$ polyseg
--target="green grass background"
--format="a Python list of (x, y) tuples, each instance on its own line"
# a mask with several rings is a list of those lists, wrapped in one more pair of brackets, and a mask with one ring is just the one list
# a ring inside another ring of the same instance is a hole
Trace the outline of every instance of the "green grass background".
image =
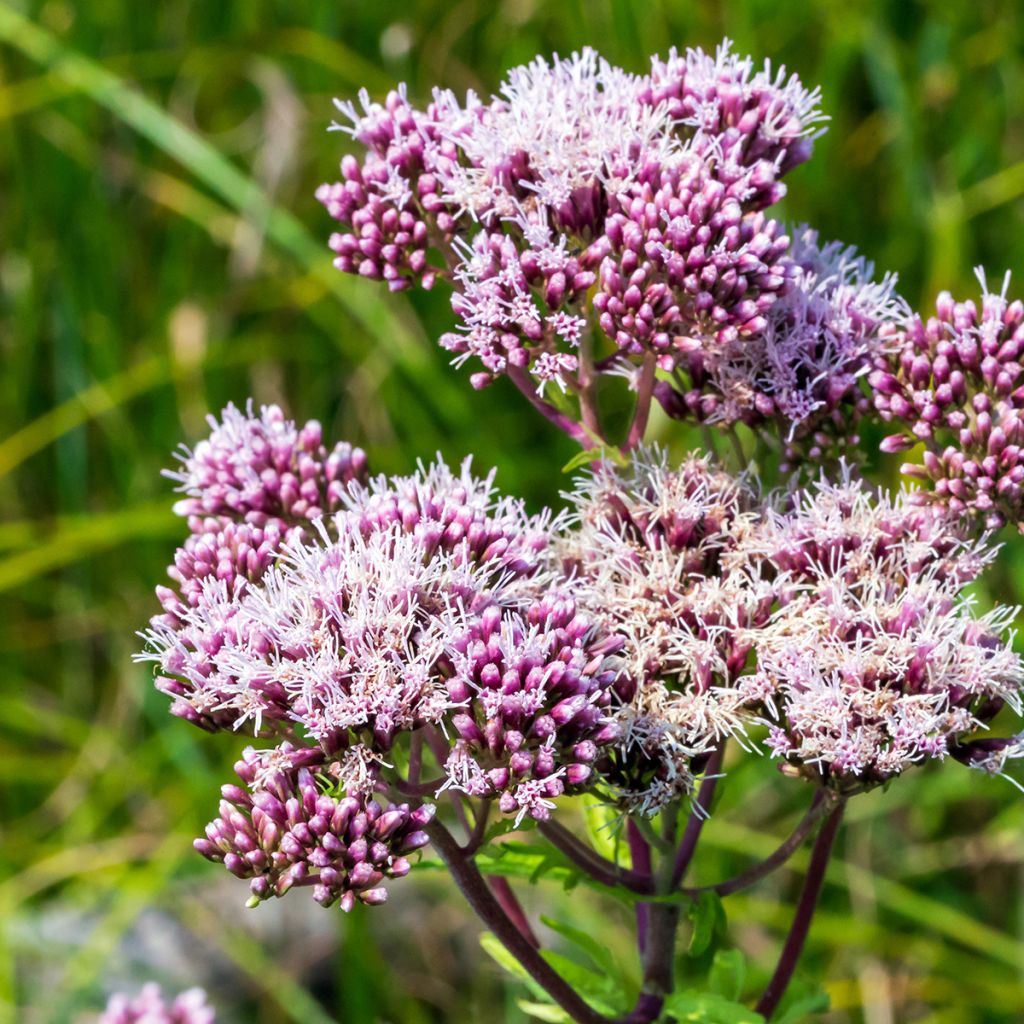
[[(201, 979), (227, 1022), (522, 1022), (515, 997), (476, 946), (476, 929), (437, 876), (395, 885), (388, 909), (349, 915), (302, 906), (303, 896), (245, 913), (243, 887), (191, 853), (190, 840), (210, 817), (242, 737), (208, 737), (171, 718), (131, 655), (179, 531), (160, 472), (178, 441), (200, 437), (205, 413), (253, 394), (365, 446), (379, 470), (401, 470), (437, 451), (500, 466), (500, 483), (538, 503), (556, 499), (571, 446), (529, 413), (504, 385), (475, 394), (432, 342), (451, 319), (445, 293), (399, 296), (332, 271), (324, 243), (332, 227), (311, 193), (334, 174), (346, 138), (327, 133), (332, 97), (383, 91), (400, 79), (421, 99), (434, 83), (491, 92), (507, 67), (543, 53), (591, 44), (631, 70), (672, 45), (716, 45), (723, 35), (821, 85), (831, 125), (812, 162), (791, 174), (784, 215), (856, 244), (884, 269), (898, 270), (907, 299), (923, 305), (940, 287), (974, 295), (973, 265), (997, 275), (1024, 262), (1024, 32), (1017, 4), (734, 0), (428, 0), (182, 0), (0, 1), (0, 1022), (87, 1021), (111, 987), (155, 975), (173, 989)], [(835, 1024), (1010, 1024), (1024, 1020), (1024, 811), (1017, 790), (951, 765), (917, 772), (854, 804), (804, 966), (828, 976)], [(805, 795), (755, 761), (736, 763), (697, 870), (708, 881), (766, 850), (799, 813)], [(729, 905), (733, 939), (752, 957), (751, 993), (769, 970), (804, 860)], [(623, 912), (542, 887), (543, 904), (604, 938), (625, 963), (632, 955)], [(1024, 546), (1010, 536), (988, 592), (1009, 603), (1023, 599)]]

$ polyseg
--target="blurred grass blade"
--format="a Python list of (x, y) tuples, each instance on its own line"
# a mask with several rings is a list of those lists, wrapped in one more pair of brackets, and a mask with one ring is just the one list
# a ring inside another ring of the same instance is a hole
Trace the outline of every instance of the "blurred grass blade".
[[(244, 174), (214, 147), (98, 62), (64, 45), (58, 38), (7, 6), (0, 6), (0, 38), (78, 89), (104, 107), (190, 171), (225, 202), (265, 228), (267, 237), (318, 276), (354, 319), (373, 335), (374, 340), (410, 371), (432, 368), (411, 316), (398, 316), (398, 299), (334, 270), (325, 249), (292, 214), (272, 203), (256, 183)], [(465, 398), (455, 382), (442, 375), (435, 375), (431, 387), (442, 392), (445, 404), (454, 402), (454, 408), (465, 408)], [(354, 359), (365, 354), (366, 344), (359, 338), (338, 337), (338, 345)]]
[(115, 408), (132, 397), (166, 380), (169, 361), (166, 357), (153, 357), (118, 374), (113, 378), (93, 385), (79, 392), (63, 403), (49, 410), (0, 443), (0, 476), (4, 475), (26, 459), (71, 430), (92, 418)]
[(130, 541), (145, 538), (173, 536), (181, 530), (176, 528), (180, 522), (169, 509), (166, 500), (102, 515), (71, 519), (60, 525), (51, 537), (22, 552), (0, 561), (0, 593), (55, 569), (60, 568), (101, 552), (119, 547)]

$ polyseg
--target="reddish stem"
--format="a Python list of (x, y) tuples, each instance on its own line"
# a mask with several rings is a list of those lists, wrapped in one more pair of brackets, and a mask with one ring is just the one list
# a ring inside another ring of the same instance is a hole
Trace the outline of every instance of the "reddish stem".
[(652, 353), (648, 353), (644, 358), (638, 384), (637, 404), (627, 438), (622, 450), (627, 453), (637, 446), (644, 438), (649, 418), (655, 380), (656, 362), (656, 356)]
[(579, 868), (600, 884), (612, 887), (620, 886), (636, 893), (646, 895), (654, 893), (654, 880), (650, 874), (624, 868), (607, 859), (555, 821), (550, 821), (538, 823), (538, 831), (562, 853)]
[(540, 944), (534, 933), (523, 908), (506, 878), (499, 876), (488, 876), (488, 884), (495, 898), (505, 913), (523, 937), (536, 949), (540, 950)]
[(708, 816), (724, 754), (724, 744), (714, 750), (710, 756), (704, 771), (704, 777), (696, 800), (686, 825), (682, 839), (678, 848), (671, 878), (671, 889), (675, 890), (681, 882), (692, 860), (705, 822)]
[(435, 849), (448, 868), (455, 882), (480, 920), (490, 930), (531, 976), (572, 1019), (577, 1024), (609, 1024), (608, 1019), (590, 1007), (575, 991), (547, 962), (514, 925), (495, 898), (475, 864), (465, 856), (455, 839), (442, 824), (435, 819), (425, 828)]
[(731, 878), (715, 884), (683, 889), (684, 894), (695, 896), (703, 892), (714, 892), (721, 896), (731, 895), (755, 884), (783, 865), (803, 843), (823, 815), (833, 805), (826, 791), (818, 788), (807, 812), (790, 835), (766, 858)]
[[(650, 846), (633, 820), (629, 819), (627, 823), (627, 835), (633, 870), (649, 876), (652, 874), (652, 867)], [(637, 944), (641, 957), (645, 953), (647, 941), (647, 932), (649, 920), (649, 906), (645, 903), (637, 903), (636, 908)]]
[(784, 994), (801, 955), (823, 885), (829, 858), (842, 816), (844, 804), (839, 803), (826, 820), (815, 841), (807, 874), (805, 878), (793, 920), (774, 973), (756, 1009), (766, 1020), (770, 1020)]
[(507, 376), (536, 410), (549, 421), (572, 438), (585, 449), (593, 448), (596, 443), (582, 426), (572, 420), (538, 395), (532, 381), (524, 368), (508, 365), (506, 372)]

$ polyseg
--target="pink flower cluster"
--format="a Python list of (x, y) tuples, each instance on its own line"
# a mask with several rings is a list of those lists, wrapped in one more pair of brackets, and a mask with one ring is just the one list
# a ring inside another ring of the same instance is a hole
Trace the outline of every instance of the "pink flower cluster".
[(453, 285), (458, 328), (439, 339), (458, 365), (475, 358), (482, 366), (471, 378), (477, 388), (506, 373), (526, 389), (580, 392), (598, 372), (618, 373), (651, 355), (665, 374), (657, 394), (670, 415), (715, 422), (778, 423), (789, 443), (798, 430), (804, 443), (791, 449), (807, 458), (831, 443), (831, 423), (862, 411), (863, 399), (856, 386), (898, 304), (889, 277), (875, 285), (868, 265), (837, 245), (817, 250), (813, 236), (791, 237), (765, 210), (785, 194), (782, 176), (809, 157), (822, 123), (818, 90), (807, 91), (798, 79), (734, 54), (727, 40), (713, 56), (697, 49), (653, 59), (649, 73), (635, 76), (611, 65), (590, 49), (513, 69), (490, 102), (437, 90), (425, 111), (412, 108), (403, 87), (377, 106), (364, 93), (361, 108), (339, 104), (366, 157), (344, 157), (341, 183), (323, 186), (317, 194), (343, 229), (331, 239), (339, 269), (386, 280), (393, 289), (444, 278)]
[[(385, 882), (409, 871), (408, 855), (426, 842), (435, 801), (444, 793), (495, 807), (518, 825), (548, 819), (559, 796), (590, 790), (628, 813), (650, 815), (689, 795), (710, 754), (729, 736), (751, 748), (757, 728), (768, 727), (768, 748), (792, 770), (846, 791), (880, 783), (923, 759), (953, 756), (995, 772), (1024, 747), (980, 735), (1003, 705), (1020, 712), (1024, 668), (1001, 636), (1010, 620), (1004, 609), (976, 618), (962, 592), (992, 557), (946, 510), (873, 494), (849, 472), (840, 482), (771, 497), (698, 457), (672, 467), (663, 451), (640, 447), (623, 466), (602, 462), (578, 480), (567, 515), (529, 514), (521, 501), (496, 494), (492, 479), (437, 463), (406, 477), (339, 477), (317, 444), (298, 457), (271, 459), (263, 442), (268, 422), (282, 436), (297, 437), (291, 425), (267, 411), (246, 423), (230, 409), (192, 459), (188, 537), (170, 571), (178, 589), (160, 588), (163, 612), (153, 618), (142, 659), (154, 662), (176, 713), (209, 730), (249, 730), (272, 746), (246, 752), (236, 769), (246, 787), (231, 785), (197, 850), (250, 881), (256, 901), (306, 885), (323, 904), (382, 903)], [(301, 462), (308, 493), (330, 494), (334, 512), (311, 521), (285, 516), (266, 497)], [(244, 488), (256, 465), (265, 489)]]
[(111, 997), (105, 1010), (100, 1016), (97, 1024), (215, 1024), (215, 1013), (207, 1003), (205, 993), (200, 989), (192, 989), (182, 993), (168, 1003), (161, 994), (160, 986), (154, 983), (147, 983), (135, 999), (119, 992)]
[(993, 552), (968, 539), (957, 521), (941, 511), (916, 506), (905, 493), (891, 500), (872, 495), (861, 482), (822, 483), (797, 495), (789, 512), (769, 515), (754, 542), (780, 573), (779, 608), (757, 646), (757, 669), (740, 687), (763, 705), (772, 753), (796, 768), (836, 779), (840, 786), (863, 786), (880, 782), (926, 758), (943, 758), (965, 739), (985, 727), (1005, 704), (1020, 715), (1024, 671), (1019, 657), (999, 638), (1013, 619), (1013, 609), (1000, 609), (976, 618), (963, 592), (988, 563)]
[(326, 908), (337, 901), (345, 912), (351, 910), (357, 901), (373, 906), (387, 899), (384, 878), (401, 878), (411, 870), (407, 855), (429, 843), (423, 828), (433, 817), (434, 807), (427, 805), (411, 810), (408, 804), (382, 806), (376, 799), (326, 793), (303, 762), (311, 756), (285, 743), (268, 755), (248, 748), (235, 769), (248, 788), (224, 785), (219, 817), (206, 827), (206, 839), (196, 839), (195, 848), (208, 859), (221, 862), (237, 877), (250, 879), (253, 905), (271, 896), (282, 896), (295, 886), (312, 886), (312, 897)]
[(956, 513), (974, 516), (991, 529), (1009, 522), (1019, 526), (1024, 518), (1024, 302), (1008, 300), (1009, 274), (999, 292), (990, 292), (979, 270), (982, 292), (981, 309), (974, 301), (958, 302), (947, 292), (938, 297), (935, 315), (925, 320), (917, 316), (909, 320), (895, 348), (878, 359), (870, 381), (877, 411), (896, 430), (882, 441), (883, 451), (900, 452), (923, 445), (922, 462), (904, 464), (903, 473), (925, 483), (931, 490), (922, 492)]
[[(158, 665), (157, 686), (174, 698), (173, 712), (207, 729), (250, 730), (281, 745), (238, 768), (253, 793), (232, 787), (200, 850), (253, 881), (255, 896), (279, 895), (319, 867), (317, 899), (380, 902), (379, 879), (404, 873), (403, 864), (351, 853), (352, 843), (383, 814), (387, 834), (369, 831), (380, 844), (394, 833), (403, 853), (414, 848), (394, 816), (401, 811), (419, 842), (420, 813), (400, 803), (381, 813), (374, 798), (394, 785), (394, 758), (407, 758), (414, 733), (446, 746), (434, 759), (441, 774), (435, 788), (495, 799), (505, 814), (547, 818), (554, 797), (588, 786), (599, 751), (618, 736), (610, 713), (622, 641), (577, 608), (548, 551), (557, 525), (549, 514), (529, 515), (521, 501), (497, 495), (491, 476), (475, 477), (467, 460), (458, 474), (439, 462), (408, 477), (352, 478), (332, 489), (329, 458), (318, 460), (304, 477), (310, 488), (329, 494), (336, 511), (299, 528), (264, 506), (257, 526), (249, 502), (221, 500), (267, 458), (259, 438), (268, 414), (244, 424), (228, 411), (236, 452), (215, 420), (213, 439), (196, 447), (195, 463), (230, 467), (192, 485), (189, 500), (221, 515), (188, 519), (193, 530), (169, 571), (180, 587), (158, 591), (165, 611), (152, 620), (143, 659)], [(328, 832), (318, 832), (320, 819), (334, 823)]]

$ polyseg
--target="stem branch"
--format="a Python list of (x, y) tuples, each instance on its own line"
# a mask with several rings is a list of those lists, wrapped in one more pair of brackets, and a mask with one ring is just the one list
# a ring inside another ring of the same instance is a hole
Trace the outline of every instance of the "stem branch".
[(561, 825), (550, 820), (538, 823), (538, 830), (546, 839), (579, 868), (600, 884), (612, 887), (620, 886), (638, 894), (649, 895), (654, 893), (654, 881), (649, 873), (620, 867), (600, 854)]
[(727, 896), (752, 886), (783, 865), (803, 843), (818, 822), (835, 804), (826, 791), (818, 789), (809, 809), (790, 835), (769, 856), (734, 876), (721, 882), (683, 890), (687, 895), (696, 896), (702, 892), (711, 891), (721, 896)]
[(536, 410), (549, 421), (572, 438), (585, 449), (593, 448), (596, 444), (583, 427), (569, 418), (539, 396), (525, 368), (509, 365), (506, 370), (507, 376)]
[(688, 819), (683, 836), (677, 851), (671, 877), (671, 890), (675, 890), (681, 882), (693, 858), (704, 823), (708, 816), (724, 754), (724, 742), (713, 751), (708, 760), (699, 792)]
[(807, 874), (805, 878), (793, 920), (774, 973), (756, 1008), (766, 1019), (770, 1020), (784, 994), (801, 955), (821, 891), (832, 846), (841, 821), (844, 805), (841, 801), (831, 812), (815, 841)]
[(644, 357), (637, 388), (638, 394), (636, 407), (633, 418), (623, 450), (625, 452), (631, 451), (642, 441), (645, 434), (649, 418), (657, 365), (657, 358), (653, 353), (649, 353)]
[(425, 827), (434, 847), (446, 865), (460, 890), (483, 923), (519, 962), (535, 982), (578, 1024), (608, 1024), (608, 1019), (591, 1008), (543, 958), (538, 951), (523, 935), (505, 913), (474, 863), (466, 858), (455, 839), (442, 824), (435, 819)]

